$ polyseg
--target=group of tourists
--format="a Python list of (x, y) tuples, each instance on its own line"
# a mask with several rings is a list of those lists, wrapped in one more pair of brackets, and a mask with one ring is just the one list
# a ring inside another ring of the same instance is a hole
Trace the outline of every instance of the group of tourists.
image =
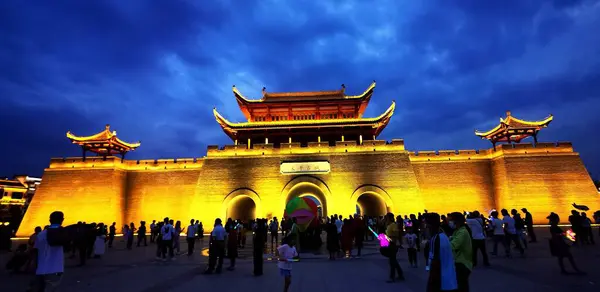
[[(326, 245), (330, 260), (341, 258), (360, 258), (364, 241), (380, 240), (380, 253), (388, 258), (390, 271), (388, 282), (404, 280), (403, 271), (397, 259), (398, 251), (406, 248), (410, 267), (418, 267), (418, 253), (423, 249), (424, 265), (429, 272), (427, 291), (469, 291), (469, 277), (474, 266), (478, 265), (478, 254), (482, 254), (483, 266), (491, 266), (486, 242), (488, 238), (493, 244), (492, 256), (499, 256), (498, 245), (504, 247), (504, 256), (511, 257), (513, 248), (523, 257), (529, 244), (537, 242), (531, 214), (524, 207), (520, 213), (516, 210), (491, 211), (488, 217), (478, 212), (456, 212), (440, 216), (436, 213), (425, 212), (402, 217), (389, 213), (384, 216), (363, 217), (358, 215), (351, 215), (345, 218), (338, 215), (320, 219), (301, 233), (295, 218), (285, 218), (279, 222), (276, 217), (269, 220), (262, 218), (245, 222), (229, 218), (224, 225), (221, 219), (216, 219), (209, 240), (209, 259), (205, 274), (222, 273), (224, 258), (230, 259), (227, 270), (234, 271), (239, 249), (245, 248), (247, 234), (252, 233), (254, 275), (259, 276), (263, 274), (263, 260), (270, 234), (272, 247), (279, 245), (276, 251), (280, 273), (285, 279), (283, 289), (288, 289), (291, 282), (291, 266), (293, 261), (297, 260), (303, 236), (308, 232), (319, 236), (326, 231)], [(79, 265), (85, 265), (88, 258), (102, 258), (106, 246), (112, 249), (116, 234), (116, 222), (107, 228), (102, 222), (98, 224), (81, 222), (67, 227), (61, 227), (64, 215), (57, 211), (50, 214), (50, 226), (36, 227), (28, 242), (19, 246), (7, 266), (16, 272), (35, 270), (37, 276), (34, 287), (55, 286), (64, 269), (64, 252), (72, 258), (79, 254)], [(150, 244), (156, 243), (156, 255), (159, 260), (174, 259), (176, 254), (181, 254), (180, 236), (184, 236), (187, 243), (187, 255), (193, 255), (196, 241), (203, 241), (204, 228), (201, 222), (192, 219), (184, 228), (180, 221), (165, 218), (160, 222), (153, 221), (149, 226)], [(547, 217), (550, 226), (550, 252), (557, 258), (562, 274), (569, 274), (563, 262), (566, 257), (575, 273), (583, 273), (578, 268), (570, 251), (570, 244), (594, 244), (591, 220), (585, 214), (574, 210), (569, 218), (572, 233), (578, 236), (571, 236), (557, 225), (560, 221), (558, 214), (552, 213)], [(137, 247), (148, 246), (146, 222), (142, 221), (137, 229), (134, 222), (123, 226), (121, 231), (127, 249), (132, 249), (135, 234), (137, 234)], [(313, 237), (304, 238), (305, 249), (311, 249)], [(594, 219), (600, 220), (599, 214), (594, 214)]]

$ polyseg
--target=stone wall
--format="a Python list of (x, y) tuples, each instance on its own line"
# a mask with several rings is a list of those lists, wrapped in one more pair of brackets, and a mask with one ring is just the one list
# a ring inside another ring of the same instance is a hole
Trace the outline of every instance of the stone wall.
[(126, 197), (125, 190), (127, 182), (127, 173), (119, 169), (77, 169), (46, 169), (43, 175), (43, 181), (30, 204), (18, 232), (18, 236), (27, 236), (31, 234), (36, 226), (42, 226), (49, 225), (49, 215), (54, 211), (59, 210), (65, 213), (65, 225), (77, 223), (77, 221), (96, 222), (123, 222), (125, 211), (125, 201)]
[[(537, 223), (546, 223), (545, 216), (552, 211), (558, 212), (565, 221), (572, 202), (589, 206), (592, 211), (600, 209), (599, 196), (578, 154), (574, 152), (570, 143), (541, 143), (534, 147), (530, 144), (500, 145), (496, 149), (476, 150), (406, 151), (402, 139), (390, 142), (382, 141), (344, 141), (330, 147), (328, 143), (310, 143), (306, 148), (297, 143), (282, 144), (281, 148), (274, 148), (269, 144), (256, 144), (250, 149), (245, 145), (234, 145), (222, 147), (210, 146), (205, 158), (146, 160), (121, 160), (117, 158), (64, 158), (52, 159), (18, 232), (19, 236), (28, 236), (35, 226), (46, 226), (50, 212), (57, 210), (65, 212), (66, 224), (82, 221), (91, 222), (117, 223), (159, 220), (170, 215), (186, 224), (192, 218), (204, 221), (206, 231), (211, 229), (215, 217), (225, 218), (240, 198), (251, 198), (255, 203), (257, 216), (264, 217), (281, 216), (286, 203), (291, 197), (313, 192), (324, 205), (326, 214), (354, 214), (358, 198), (365, 193), (374, 196), (392, 212), (403, 215), (428, 210), (442, 213), (477, 209), (483, 212), (491, 209), (528, 207)], [(326, 174), (302, 175), (280, 174), (280, 163), (290, 161), (329, 161), (332, 170)]]

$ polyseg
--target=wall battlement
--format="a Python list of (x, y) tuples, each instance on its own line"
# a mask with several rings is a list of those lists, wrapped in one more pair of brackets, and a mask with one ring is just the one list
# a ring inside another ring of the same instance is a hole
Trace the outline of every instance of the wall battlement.
[(337, 141), (334, 146), (330, 146), (328, 142), (311, 142), (304, 146), (297, 142), (287, 143), (281, 143), (279, 148), (275, 148), (273, 144), (254, 144), (250, 149), (246, 144), (228, 145), (222, 147), (216, 146), (209, 146), (207, 152), (207, 157), (211, 158), (216, 157), (249, 156), (258, 156), (296, 154), (312, 154), (325, 153), (323, 154), (339, 153), (376, 152), (405, 151), (403, 139), (395, 139), (390, 142), (383, 140), (363, 140), (362, 145), (357, 141)]
[(132, 171), (155, 170), (200, 169), (203, 164), (203, 158), (188, 158), (166, 159), (134, 160), (122, 160), (118, 157), (110, 156), (105, 159), (101, 157), (87, 157), (84, 162), (83, 157), (51, 158), (49, 169), (87, 169), (91, 168), (102, 169), (118, 169)]
[(539, 143), (535, 145), (531, 143), (513, 144), (505, 144), (497, 145), (494, 152), (493, 148), (486, 149), (448, 150), (426, 151), (408, 151), (411, 162), (449, 161), (487, 160), (496, 158), (501, 156), (524, 155), (564, 155), (570, 153), (575, 154), (571, 142), (557, 142), (555, 143)]
[[(364, 140), (361, 145), (356, 141), (337, 141), (335, 146), (330, 146), (328, 142), (312, 142), (303, 147), (300, 143), (282, 143), (279, 148), (275, 148), (273, 144), (254, 144), (252, 148), (248, 149), (246, 144), (218, 146), (208, 146), (207, 153), (208, 158), (230, 157), (265, 156), (278, 155), (352, 153), (405, 151), (404, 141), (400, 139), (395, 139), (390, 142), (383, 140)], [(557, 142), (555, 143), (539, 143), (535, 145), (528, 143), (511, 145), (507, 144), (496, 145), (496, 150), (491, 149), (481, 149), (422, 151), (408, 151), (411, 162), (452, 161), (487, 160), (501, 156), (522, 155), (550, 155), (574, 153), (571, 142)], [(110, 156), (105, 159), (101, 157), (87, 157), (85, 161), (80, 157), (51, 158), (49, 169), (85, 169), (89, 168), (106, 169), (118, 169), (135, 171), (154, 170), (198, 169), (202, 167), (205, 158), (148, 159), (144, 160), (122, 160), (118, 157)]]

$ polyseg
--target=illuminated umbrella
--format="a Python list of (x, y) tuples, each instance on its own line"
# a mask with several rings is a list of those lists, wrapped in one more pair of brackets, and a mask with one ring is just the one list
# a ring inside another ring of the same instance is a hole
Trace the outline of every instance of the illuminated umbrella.
[(314, 220), (317, 216), (317, 207), (316, 203), (309, 198), (305, 197), (297, 197), (292, 199), (287, 203), (284, 214), (284, 217), (289, 218), (296, 218), (299, 231), (303, 232)]

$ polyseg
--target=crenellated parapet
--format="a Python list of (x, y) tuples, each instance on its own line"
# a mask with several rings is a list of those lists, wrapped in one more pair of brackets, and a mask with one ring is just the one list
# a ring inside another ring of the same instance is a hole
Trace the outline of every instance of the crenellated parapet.
[[(412, 162), (447, 161), (461, 161), (493, 159), (500, 156), (537, 155), (550, 155), (574, 153), (571, 142), (544, 143), (532, 144), (525, 143), (519, 144), (507, 144), (497, 145), (495, 149), (440, 150), (434, 151), (406, 151), (403, 139), (395, 139), (391, 141), (379, 140), (364, 140), (360, 145), (358, 141), (337, 141), (333, 147), (327, 142), (311, 142), (306, 145), (299, 143), (283, 143), (277, 148), (272, 144), (255, 144), (249, 149), (246, 144), (218, 146), (208, 146), (206, 158), (235, 157), (268, 156), (314, 154), (359, 153), (388, 152), (406, 152)], [(104, 169), (145, 170), (161, 170), (198, 169), (202, 167), (205, 158), (150, 159), (146, 160), (123, 160), (117, 157), (110, 156), (105, 159), (101, 157), (76, 157), (52, 158), (48, 169), (85, 169), (89, 168)]]
[(166, 159), (134, 160), (123, 160), (117, 157), (110, 156), (105, 159), (102, 157), (89, 157), (85, 158), (81, 157), (52, 158), (50, 162), (49, 169), (56, 170), (67, 169), (65, 170), (78, 169), (116, 169), (136, 171), (139, 170), (171, 170), (198, 169), (202, 167), (203, 163), (203, 158), (188, 158)]
[(503, 156), (514, 156), (525, 155), (529, 156), (542, 155), (563, 155), (571, 153), (577, 155), (573, 150), (571, 142), (558, 142), (554, 143), (540, 143), (534, 144), (530, 143), (512, 144), (504, 144), (498, 145), (494, 148), (487, 149), (449, 150), (427, 151), (408, 151), (411, 162), (450, 161), (488, 160)]
[(333, 147), (327, 142), (310, 142), (305, 145), (297, 142), (287, 143), (281, 143), (277, 148), (272, 144), (255, 144), (248, 148), (246, 144), (228, 145), (222, 147), (214, 146), (209, 146), (207, 152), (207, 158), (246, 156), (292, 155), (311, 154), (359, 153), (371, 152), (405, 152), (403, 139), (395, 139), (390, 142), (383, 140), (363, 140), (361, 144), (360, 141), (337, 141)]

